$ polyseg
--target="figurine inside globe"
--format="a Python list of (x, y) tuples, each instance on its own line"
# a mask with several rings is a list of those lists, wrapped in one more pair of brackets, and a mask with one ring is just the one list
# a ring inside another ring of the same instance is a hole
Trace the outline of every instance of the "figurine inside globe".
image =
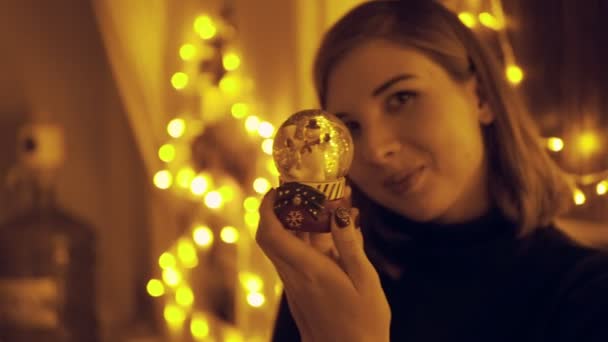
[(321, 110), (312, 109), (300, 111), (290, 116), (279, 128), (275, 137), (273, 147), (273, 157), (280, 174), (280, 183), (274, 208), (279, 219), (287, 229), (316, 232), (329, 232), (331, 215), (337, 206), (345, 206), (344, 192), (345, 188), (345, 177), (350, 167), (354, 153), (352, 137), (342, 121), (332, 114)]

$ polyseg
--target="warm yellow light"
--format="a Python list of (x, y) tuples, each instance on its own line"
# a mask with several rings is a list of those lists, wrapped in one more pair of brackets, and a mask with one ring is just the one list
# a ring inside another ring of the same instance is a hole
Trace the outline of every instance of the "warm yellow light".
[(175, 158), (176, 153), (175, 146), (172, 144), (163, 144), (159, 149), (158, 153), (159, 159), (163, 161), (164, 162), (168, 163), (174, 160)]
[(237, 229), (235, 227), (231, 226), (226, 226), (224, 227), (223, 227), (220, 233), (220, 237), (223, 242), (230, 244), (236, 243), (238, 241), (239, 237), (239, 233)]
[(577, 146), (580, 151), (583, 155), (588, 156), (598, 151), (600, 147), (600, 140), (598, 136), (593, 132), (582, 132), (576, 140)]
[(158, 261), (159, 265), (162, 269), (172, 268), (176, 266), (176, 260), (174, 255), (168, 252), (163, 252), (160, 257)]
[(260, 125), (260, 120), (257, 116), (253, 115), (249, 116), (248, 116), (245, 121), (245, 127), (247, 131), (248, 132), (252, 133), (258, 130), (258, 128)]
[(251, 196), (249, 197), (248, 197), (244, 200), (243, 205), (244, 209), (248, 212), (256, 212), (258, 209), (260, 204), (260, 200), (255, 197)]
[(176, 291), (175, 295), (175, 299), (178, 304), (184, 307), (189, 307), (193, 304), (194, 300), (194, 295), (190, 287), (186, 286), (180, 286)]
[(261, 145), (262, 150), (265, 154), (270, 155), (272, 155), (273, 151), (273, 139), (267, 138), (269, 139), (264, 139)]
[(191, 183), (196, 175), (194, 170), (190, 167), (182, 167), (178, 172), (176, 178), (176, 184), (180, 187), (186, 189), (190, 187)]
[(177, 119), (173, 119), (168, 123), (167, 127), (167, 131), (170, 136), (174, 138), (180, 138), (185, 133), (186, 125), (185, 120), (180, 118), (175, 118)]
[(239, 279), (242, 285), (246, 290), (248, 292), (260, 292), (263, 287), (263, 282), (262, 278), (258, 275), (248, 272), (239, 272)]
[(185, 62), (194, 58), (196, 54), (196, 47), (192, 44), (184, 44), (180, 47), (179, 54), (180, 56)]
[(207, 226), (201, 225), (194, 227), (193, 234), (193, 239), (196, 244), (197, 245), (204, 248), (207, 248), (211, 246), (213, 242), (213, 233), (211, 229)]
[(227, 109), (227, 99), (225, 95), (217, 86), (213, 85), (205, 86), (204, 95), (201, 99), (201, 112), (204, 113), (204, 116), (210, 116), (216, 119), (224, 116)]
[(171, 78), (171, 84), (172, 84), (174, 88), (178, 90), (183, 89), (188, 85), (189, 79), (188, 75), (182, 72), (175, 72)]
[(272, 137), (275, 127), (269, 122), (264, 121), (259, 124), (258, 129), (258, 133), (261, 137), (265, 138), (269, 138)]
[(261, 290), (263, 286), (263, 282), (260, 277), (255, 276), (257, 277), (249, 279), (245, 285), (245, 288), (250, 292), (256, 292), (261, 291)]
[(160, 280), (156, 279), (153, 279), (149, 280), (146, 287), (147, 289), (148, 294), (153, 297), (158, 297), (162, 296), (165, 292), (164, 286)]
[(178, 327), (182, 325), (186, 317), (185, 313), (179, 306), (172, 304), (167, 304), (164, 309), (164, 317), (168, 324), (173, 328)]
[(204, 202), (206, 206), (212, 209), (217, 209), (222, 207), (223, 203), (223, 199), (220, 193), (216, 191), (211, 191), (205, 195)]
[(234, 76), (228, 75), (226, 75), (220, 80), (219, 85), (220, 89), (226, 94), (231, 95), (237, 95), (240, 91), (241, 87), (240, 86), (240, 80)]
[(207, 319), (201, 314), (195, 313), (191, 319), (190, 328), (191, 334), (197, 339), (203, 339), (209, 335), (209, 325)]
[(258, 226), (260, 218), (259, 212), (255, 211), (257, 212), (246, 212), (244, 215), (244, 220), (246, 224), (250, 229), (252, 235), (255, 234), (255, 229)]
[(266, 163), (266, 169), (274, 176), (279, 176), (280, 174), (273, 159), (268, 159), (268, 160)]
[(184, 267), (189, 268), (195, 268), (198, 264), (198, 257), (194, 245), (190, 239), (186, 238), (181, 238), (178, 243), (177, 250), (177, 254), (180, 261)]
[(223, 56), (223, 65), (226, 70), (231, 71), (236, 70), (240, 65), (241, 61), (238, 55), (234, 53), (228, 53)]
[(515, 65), (508, 65), (506, 69), (506, 76), (508, 80), (511, 84), (516, 85), (520, 84), (524, 77), (524, 74), (522, 70), (519, 66)]
[(246, 116), (249, 112), (249, 108), (247, 104), (243, 103), (236, 103), (232, 105), (231, 109), (231, 113), (234, 118), (240, 119)]
[(260, 194), (264, 194), (268, 192), (270, 190), (271, 186), (270, 182), (265, 178), (261, 177), (258, 178), (253, 181), (253, 188), (256, 192)]
[[(224, 331), (224, 342), (242, 342), (244, 341), (242, 336), (241, 335), (237, 330), (232, 329)], [(252, 341), (250, 342), (254, 342), (256, 341)]]
[(214, 24), (212, 20), (209, 16), (205, 15), (201, 15), (196, 18), (194, 24), (194, 29), (199, 35), (203, 39), (210, 39), (214, 37), (217, 33), (217, 29)]
[(564, 147), (564, 143), (563, 140), (557, 137), (551, 137), (547, 139), (547, 148), (552, 151), (557, 152), (561, 151)]
[(173, 178), (169, 170), (159, 170), (154, 176), (153, 182), (156, 187), (164, 190), (170, 188), (172, 184)]
[(483, 12), (479, 14), (479, 20), (481, 24), (487, 27), (492, 29), (497, 30), (501, 29), (503, 25), (500, 22), (496, 17), (491, 14), (487, 12)]
[(247, 295), (247, 300), (248, 304), (252, 306), (257, 308), (262, 306), (265, 302), (265, 296), (262, 294), (258, 292), (252, 292)]
[(222, 185), (218, 190), (224, 202), (229, 202), (233, 200), (235, 196), (235, 190), (232, 186), (228, 185)]
[(476, 26), (477, 22), (475, 17), (472, 13), (468, 12), (462, 12), (458, 14), (458, 17), (462, 23), (466, 26), (470, 28), (474, 28)]
[(197, 56), (199, 60), (209, 60), (213, 59), (216, 55), (217, 54), (221, 52), (211, 44), (204, 43), (206, 44), (198, 45), (197, 48), (197, 52), (196, 56)]
[(201, 174), (199, 174), (193, 179), (190, 185), (191, 192), (196, 196), (201, 196), (206, 193), (210, 186), (210, 180), (208, 176)]
[(576, 205), (583, 205), (586, 201), (586, 197), (584, 193), (579, 189), (575, 189), (574, 191), (573, 198)]
[(608, 180), (603, 180), (596, 185), (596, 191), (598, 195), (605, 195), (607, 192), (608, 194)]
[[(237, 330), (231, 329), (226, 329), (224, 332), (224, 342), (243, 342), (243, 337)], [(250, 342), (254, 342), (256, 341), (252, 341)]]
[(163, 280), (168, 286), (173, 287), (177, 286), (182, 280), (182, 276), (180, 272), (173, 268), (167, 268), (163, 270), (162, 274)]

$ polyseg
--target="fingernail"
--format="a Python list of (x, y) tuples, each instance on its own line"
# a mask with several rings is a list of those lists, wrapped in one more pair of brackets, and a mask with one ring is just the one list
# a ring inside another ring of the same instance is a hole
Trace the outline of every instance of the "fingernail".
[(334, 215), (336, 224), (341, 228), (344, 228), (350, 225), (351, 221), (350, 217), (350, 213), (349, 209), (342, 207), (338, 207), (335, 211)]

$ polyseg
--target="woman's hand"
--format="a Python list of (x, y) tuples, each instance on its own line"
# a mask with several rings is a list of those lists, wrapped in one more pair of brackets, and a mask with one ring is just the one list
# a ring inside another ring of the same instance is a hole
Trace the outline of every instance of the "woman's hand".
[[(272, 262), (282, 280), (290, 309), (304, 342), (362, 341), (377, 342), (389, 341), (390, 319), (390, 309), (383, 291), (376, 271), (364, 253), (361, 235), (354, 225), (354, 218), (349, 215), (349, 209), (338, 209), (344, 216), (342, 220), (334, 218), (331, 224), (331, 235), (326, 234), (322, 238), (311, 236), (301, 240), (284, 228), (273, 212), (273, 206), (276, 193), (272, 189), (265, 197), (260, 207), (260, 223), (256, 236), (257, 242)], [(316, 246), (331, 249), (332, 245), (327, 243), (327, 236), (332, 237), (337, 253), (335, 259), (311, 245), (311, 240), (317, 240)]]

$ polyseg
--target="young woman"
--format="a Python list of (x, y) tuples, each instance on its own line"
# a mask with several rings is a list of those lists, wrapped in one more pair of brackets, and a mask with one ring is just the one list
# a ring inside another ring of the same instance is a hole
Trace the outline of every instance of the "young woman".
[[(608, 258), (604, 254), (578, 245), (553, 226), (553, 219), (566, 210), (571, 199), (570, 185), (544, 150), (540, 136), (523, 107), (506, 81), (495, 59), (457, 17), (433, 0), (371, 1), (352, 10), (329, 30), (320, 46), (315, 65), (315, 82), (322, 108), (339, 116), (351, 130), (356, 150), (349, 176), (354, 209), (338, 209), (331, 234), (299, 233), (296, 237), (283, 228), (271, 209), (276, 194), (273, 190), (263, 199), (257, 241), (276, 268), (284, 284), (286, 300), (281, 304), (274, 334), (274, 341), (485, 341), (608, 341)], [(360, 211), (360, 230), (353, 224)]]

